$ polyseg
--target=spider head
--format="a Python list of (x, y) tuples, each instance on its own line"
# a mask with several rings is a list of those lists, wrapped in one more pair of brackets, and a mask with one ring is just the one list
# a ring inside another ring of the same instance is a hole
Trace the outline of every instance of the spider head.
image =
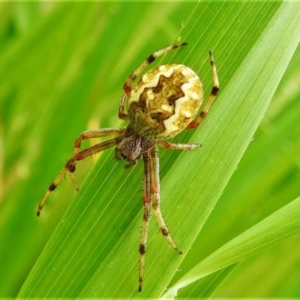
[(124, 138), (120, 144), (116, 147), (115, 151), (115, 155), (116, 159), (123, 159), (127, 161), (130, 165), (134, 165), (139, 159), (141, 157), (141, 153), (138, 141), (137, 139), (132, 139)]
[(149, 150), (155, 146), (155, 141), (147, 139), (143, 137), (138, 135), (132, 128), (129, 124), (125, 131), (123, 140), (118, 144), (115, 150), (115, 157), (118, 159), (123, 159), (127, 161), (128, 163), (127, 167), (128, 166), (132, 166), (136, 164), (137, 162), (141, 157), (143, 153)]

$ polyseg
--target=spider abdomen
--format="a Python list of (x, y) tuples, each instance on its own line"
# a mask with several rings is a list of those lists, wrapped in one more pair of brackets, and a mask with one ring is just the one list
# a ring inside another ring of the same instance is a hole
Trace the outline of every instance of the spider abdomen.
[(169, 64), (157, 67), (151, 70), (144, 75), (142, 77), (132, 89), (130, 95), (128, 102), (128, 113), (131, 124), (137, 134), (155, 139), (161, 139), (170, 138), (176, 135), (185, 129), (195, 118), (201, 106), (203, 99), (203, 90), (201, 82), (199, 78), (195, 72), (186, 66), (182, 65)]

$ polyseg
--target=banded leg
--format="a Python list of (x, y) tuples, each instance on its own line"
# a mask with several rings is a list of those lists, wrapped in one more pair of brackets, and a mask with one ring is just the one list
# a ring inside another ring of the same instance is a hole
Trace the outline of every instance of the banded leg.
[(146, 67), (152, 63), (156, 58), (165, 54), (173, 50), (174, 49), (181, 47), (187, 44), (188, 43), (177, 43), (179, 44), (172, 45), (165, 48), (157, 51), (153, 53), (135, 70), (127, 79), (123, 86), (124, 91), (124, 95), (121, 98), (120, 104), (119, 107), (119, 118), (124, 120), (128, 120), (128, 117), (124, 110), (125, 103), (129, 96), (130, 96), (131, 90), (131, 85), (134, 80), (144, 71)]
[(151, 166), (150, 167), (151, 189), (150, 194), (151, 192), (151, 201), (153, 210), (158, 224), (161, 231), (163, 235), (167, 240), (173, 249), (180, 254), (182, 254), (181, 250), (179, 249), (171, 237), (169, 233), (161, 212), (160, 207), (160, 189), (159, 166), (159, 162), (157, 150), (158, 149), (154, 148), (150, 151), (150, 162)]
[[(74, 154), (67, 162), (65, 166), (62, 171), (61, 171), (50, 185), (45, 194), (37, 209), (37, 215), (39, 216), (47, 200), (50, 195), (56, 188), (61, 181), (67, 173), (69, 173), (73, 184), (76, 190), (79, 190), (78, 185), (74, 173), (77, 161), (79, 161), (92, 155), (114, 146), (118, 144), (123, 138), (123, 136), (119, 136), (115, 138), (101, 143), (100, 143), (88, 148), (81, 151), (74, 149)], [(96, 132), (96, 136), (99, 132), (100, 135), (100, 131)], [(94, 135), (89, 138), (95, 137)], [(108, 131), (106, 131), (106, 132), (108, 136)]]
[(171, 143), (167, 141), (163, 140), (164, 141), (159, 141), (159, 145), (167, 149), (176, 150), (193, 150), (198, 148), (202, 146), (199, 144), (189, 144), (175, 143)]
[(210, 50), (209, 54), (213, 80), (213, 86), (208, 100), (204, 107), (200, 113), (197, 119), (193, 121), (188, 125), (187, 129), (192, 129), (198, 127), (202, 122), (205, 118), (211, 107), (214, 102), (219, 90), (219, 83), (216, 66), (214, 60), (212, 52)]
[(82, 140), (105, 137), (110, 136), (118, 136), (122, 135), (125, 131), (125, 129), (113, 128), (106, 128), (102, 129), (90, 130), (82, 132), (76, 139), (74, 143), (74, 155), (76, 155), (80, 150)]
[(149, 151), (143, 154), (144, 164), (144, 196), (143, 194), (144, 211), (142, 231), (140, 246), (139, 286), (139, 291), (143, 290), (142, 289), (143, 279), (145, 259), (148, 229), (149, 225), (150, 212), (151, 206), (152, 206), (157, 222), (162, 233), (174, 250), (180, 254), (182, 254), (181, 250), (177, 247), (175, 243), (171, 237), (169, 233), (161, 212), (160, 207), (160, 193), (159, 170), (159, 165), (157, 153), (157, 149), (154, 148)]
[(146, 152), (143, 156), (144, 165), (143, 188), (143, 201), (144, 209), (143, 220), (142, 231), (139, 249), (140, 254), (139, 271), (139, 287), (138, 291), (140, 292), (142, 289), (144, 270), (147, 241), (149, 223), (151, 207), (151, 187), (150, 170), (151, 166), (150, 161), (150, 157), (148, 152)]

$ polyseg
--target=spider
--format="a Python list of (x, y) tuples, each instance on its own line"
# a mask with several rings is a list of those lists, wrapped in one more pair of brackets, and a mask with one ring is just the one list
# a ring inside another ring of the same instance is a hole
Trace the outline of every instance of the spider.
[[(115, 157), (127, 161), (127, 167), (133, 166), (142, 158), (144, 163), (143, 190), (143, 202), (144, 208), (142, 228), (139, 250), (140, 255), (139, 262), (139, 285), (138, 290), (142, 291), (148, 228), (151, 209), (152, 209), (161, 232), (171, 246), (177, 253), (182, 254), (170, 235), (160, 209), (160, 195), (159, 162), (157, 146), (161, 146), (168, 149), (183, 150), (192, 150), (198, 148), (199, 144), (190, 144), (172, 143), (167, 140), (187, 129), (197, 128), (203, 121), (215, 99), (219, 90), (219, 82), (212, 52), (209, 52), (213, 81), (213, 86), (208, 100), (200, 112), (203, 100), (203, 90), (201, 81), (195, 72), (185, 65), (179, 64), (169, 64), (156, 67), (145, 73), (133, 86), (133, 83), (145, 69), (149, 65), (158, 57), (187, 44), (188, 43), (179, 43), (154, 52), (129, 76), (123, 86), (124, 93), (121, 98), (118, 112), (119, 118), (130, 123), (126, 128), (109, 128), (84, 131), (77, 137), (74, 143), (74, 154), (67, 162), (62, 170), (50, 185), (37, 209), (37, 215), (39, 216), (49, 196), (55, 189), (65, 175), (69, 173), (75, 189), (79, 189), (74, 173), (77, 162), (85, 158), (109, 148), (115, 146)], [(112, 136), (112, 138), (83, 150), (80, 150), (82, 140)]]

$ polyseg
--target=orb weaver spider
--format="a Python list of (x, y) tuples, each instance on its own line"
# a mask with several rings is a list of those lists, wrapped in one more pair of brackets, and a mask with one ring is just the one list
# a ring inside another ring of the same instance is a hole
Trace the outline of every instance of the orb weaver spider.
[[(65, 175), (69, 173), (75, 189), (79, 189), (74, 173), (77, 162), (85, 158), (109, 148), (115, 146), (115, 158), (127, 160), (127, 167), (134, 166), (142, 157), (144, 164), (143, 193), (143, 202), (144, 208), (142, 230), (139, 251), (140, 255), (139, 264), (139, 291), (142, 290), (148, 229), (150, 214), (152, 208), (161, 232), (171, 246), (177, 253), (182, 254), (170, 235), (160, 209), (160, 191), (158, 145), (168, 149), (183, 150), (192, 150), (198, 148), (199, 144), (189, 144), (173, 143), (166, 141), (184, 130), (198, 127), (203, 121), (215, 99), (219, 90), (219, 84), (217, 72), (212, 53), (209, 52), (213, 81), (213, 86), (208, 100), (203, 109), (199, 112), (203, 99), (203, 90), (201, 81), (195, 72), (183, 64), (169, 64), (156, 67), (145, 73), (135, 85), (131, 85), (145, 69), (150, 64), (158, 57), (167, 53), (174, 49), (184, 46), (187, 43), (179, 43), (155, 52), (148, 57), (127, 79), (123, 86), (124, 92), (119, 105), (119, 118), (129, 122), (128, 127), (119, 129), (113, 128), (99, 129), (82, 132), (76, 139), (74, 143), (74, 154), (67, 162), (65, 166), (50, 185), (37, 210), (37, 216), (41, 213), (46, 201)], [(80, 150), (82, 140), (113, 136), (113, 138), (102, 142), (86, 149)]]

